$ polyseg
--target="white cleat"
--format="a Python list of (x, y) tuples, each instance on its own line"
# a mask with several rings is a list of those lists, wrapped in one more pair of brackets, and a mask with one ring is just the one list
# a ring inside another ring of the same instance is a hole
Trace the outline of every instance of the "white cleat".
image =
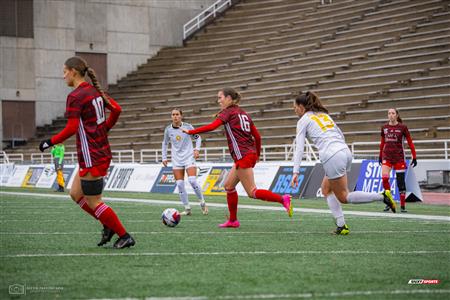
[(203, 215), (208, 215), (208, 207), (207, 207), (205, 202), (201, 203), (200, 204), (200, 205), (202, 212)]
[(180, 215), (183, 216), (191, 216), (192, 214), (191, 209), (185, 209), (185, 211), (181, 212)]

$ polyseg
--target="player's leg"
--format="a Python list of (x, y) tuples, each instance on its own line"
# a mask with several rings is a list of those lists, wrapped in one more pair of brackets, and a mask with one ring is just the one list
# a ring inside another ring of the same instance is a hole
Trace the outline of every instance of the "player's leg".
[(395, 165), (396, 175), (397, 186), (398, 188), (400, 199), (401, 212), (405, 213), (407, 212), (406, 207), (406, 187), (405, 176), (406, 164), (407, 163), (403, 162)]
[[(391, 191), (390, 192), (391, 189), (389, 180), (391, 169), (392, 171), (392, 166), (390, 162), (386, 161), (383, 161), (382, 168), (382, 180), (384, 192), (388, 197), (392, 198)], [(384, 209), (384, 211), (388, 211), (392, 208), (389, 207), (391, 206), (387, 204)]]
[(243, 186), (246, 191), (247, 195), (251, 198), (258, 199), (265, 201), (274, 202), (278, 202), (284, 206), (289, 216), (292, 217), (293, 210), (291, 202), (291, 198), (290, 195), (286, 195), (282, 196), (274, 193), (269, 190), (261, 189), (257, 189), (254, 178), (253, 168), (238, 168), (236, 171), (237, 175)]
[(182, 203), (184, 207), (184, 211), (180, 213), (182, 215), (191, 216), (191, 208), (189, 202), (188, 195), (185, 187), (185, 183), (184, 179), (185, 171), (184, 167), (173, 166), (173, 173), (175, 178), (180, 200)]
[(89, 206), (94, 212), (96, 217), (102, 224), (116, 233), (120, 238), (115, 242), (114, 247), (119, 249), (133, 246), (135, 243), (134, 239), (128, 234), (117, 215), (111, 207), (102, 202), (103, 181), (103, 177), (94, 176), (88, 173), (83, 177), (81, 177), (81, 188)]
[(208, 208), (206, 205), (202, 191), (200, 186), (197, 181), (197, 169), (195, 165), (187, 168), (186, 171), (188, 176), (188, 180), (191, 186), (200, 202), (200, 206), (203, 214), (206, 215), (208, 214)]
[(342, 209), (341, 204), (338, 200), (334, 194), (331, 189), (330, 183), (327, 177), (324, 176), (321, 187), (322, 193), (325, 197), (327, 201), (328, 206), (335, 220), (337, 227), (334, 233), (338, 235), (346, 235), (349, 233), (349, 229), (345, 221), (344, 215)]
[(239, 179), (236, 172), (236, 167), (234, 164), (227, 176), (225, 180), (224, 187), (227, 194), (227, 202), (229, 213), (229, 219), (224, 223), (219, 225), (219, 227), (224, 228), (229, 227), (233, 228), (237, 228), (241, 225), (237, 219), (238, 199), (238, 195), (235, 186), (239, 183)]

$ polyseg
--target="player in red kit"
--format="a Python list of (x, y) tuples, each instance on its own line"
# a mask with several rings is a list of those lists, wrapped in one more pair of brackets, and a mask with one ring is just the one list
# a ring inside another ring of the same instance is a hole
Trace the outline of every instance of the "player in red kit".
[[(99, 84), (93, 69), (80, 57), (72, 57), (65, 62), (63, 71), (66, 84), (75, 89), (67, 96), (66, 109), (66, 116), (68, 120), (66, 127), (59, 133), (55, 135), (50, 139), (41, 142), (39, 148), (42, 152), (53, 145), (61, 143), (76, 133), (77, 154), (79, 166), (79, 172), (75, 177), (71, 188), (70, 195), (75, 202), (84, 210), (103, 224), (102, 238), (97, 246), (102, 246), (110, 241), (115, 233), (119, 236), (113, 247), (119, 249), (133, 246), (136, 242), (126, 231), (113, 209), (102, 202), (103, 178), (107, 173), (112, 156), (108, 140), (107, 133), (115, 124), (121, 112), (121, 107), (103, 91)], [(86, 73), (90, 78), (93, 85), (85, 81)], [(105, 107), (111, 112), (106, 120)]]
[(253, 169), (259, 158), (261, 146), (261, 137), (249, 115), (243, 110), (238, 105), (242, 96), (232, 88), (224, 88), (218, 92), (218, 100), (221, 110), (217, 115), (215, 121), (208, 125), (192, 130), (183, 129), (183, 131), (189, 134), (197, 134), (214, 130), (221, 125), (224, 125), (231, 156), (235, 162), (226, 179), (224, 186), (227, 194), (227, 202), (230, 215), (228, 220), (224, 223), (218, 226), (224, 228), (228, 227), (237, 228), (240, 226), (237, 216), (238, 195), (235, 189), (236, 185), (241, 182), (249, 197), (282, 204), (291, 218), (293, 211), (290, 194), (282, 196), (274, 193), (268, 190), (257, 189), (254, 178)]
[[(415, 148), (407, 126), (403, 124), (397, 109), (392, 108), (388, 110), (388, 116), (389, 122), (382, 126), (381, 131), (381, 140), (380, 147), (379, 162), (382, 166), (382, 175), (383, 187), (386, 192), (390, 191), (389, 175), (392, 168), (396, 171), (396, 179), (400, 197), (401, 212), (407, 212), (405, 205), (406, 192), (405, 175), (406, 165), (403, 144), (406, 137), (412, 156), (411, 166), (415, 167), (417, 164)], [(385, 211), (389, 211), (389, 207), (385, 207)]]

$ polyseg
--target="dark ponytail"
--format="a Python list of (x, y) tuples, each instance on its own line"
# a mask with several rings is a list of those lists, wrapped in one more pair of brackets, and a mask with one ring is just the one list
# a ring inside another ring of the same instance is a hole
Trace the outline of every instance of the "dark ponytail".
[(79, 74), (83, 77), (87, 74), (89, 78), (90, 78), (93, 85), (98, 91), (103, 99), (107, 104), (110, 104), (109, 97), (104, 91), (99, 83), (95, 72), (92, 68), (88, 66), (87, 62), (82, 58), (77, 56), (75, 56), (66, 60), (65, 65), (68, 68), (77, 70)]
[(402, 123), (402, 120), (399, 113), (398, 109), (394, 108), (393, 108), (395, 111), (397, 115), (397, 122)]
[(318, 96), (313, 92), (308, 91), (305, 94), (301, 93), (300, 94), (295, 100), (296, 105), (300, 105), (304, 106), (306, 111), (329, 113), (327, 109), (323, 106)]

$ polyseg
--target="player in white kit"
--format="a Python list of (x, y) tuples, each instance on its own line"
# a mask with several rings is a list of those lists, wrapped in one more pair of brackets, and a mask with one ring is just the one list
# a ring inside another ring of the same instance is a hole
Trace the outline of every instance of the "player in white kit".
[[(169, 142), (171, 145), (171, 152), (172, 168), (180, 198), (180, 199), (186, 210), (180, 214), (189, 216), (192, 214), (184, 181), (185, 171), (188, 175), (188, 180), (200, 202), (200, 206), (203, 214), (208, 214), (208, 209), (205, 203), (204, 197), (200, 186), (197, 181), (196, 177), (197, 169), (195, 161), (199, 156), (199, 150), (201, 146), (201, 137), (198, 135), (191, 136), (183, 132), (180, 128), (185, 128), (192, 131), (195, 128), (190, 124), (182, 122), (182, 112), (180, 108), (176, 108), (171, 111), (172, 123), (165, 128), (164, 135), (164, 139), (162, 143), (162, 162), (165, 167), (168, 163), (167, 154), (167, 149)], [(193, 149), (192, 138), (195, 140), (196, 145)]]
[(349, 229), (345, 221), (341, 206), (341, 203), (350, 203), (354, 204), (367, 203), (377, 201), (382, 201), (390, 207), (395, 213), (395, 203), (390, 195), (384, 193), (380, 194), (358, 191), (349, 192), (347, 182), (347, 174), (350, 170), (352, 161), (352, 155), (345, 141), (344, 135), (334, 122), (316, 94), (312, 92), (308, 92), (305, 94), (301, 94), (295, 99), (294, 108), (296, 113), (300, 118), (297, 124), (296, 149), (294, 156), (293, 178), (291, 184), (295, 188), (298, 184), (298, 179), (299, 169), (303, 155), (305, 140), (306, 137), (318, 148), (320, 160), (323, 166), (325, 173), (321, 187), (323, 195), (326, 197), (328, 205), (336, 222), (337, 228), (334, 233), (340, 235), (348, 235)]

